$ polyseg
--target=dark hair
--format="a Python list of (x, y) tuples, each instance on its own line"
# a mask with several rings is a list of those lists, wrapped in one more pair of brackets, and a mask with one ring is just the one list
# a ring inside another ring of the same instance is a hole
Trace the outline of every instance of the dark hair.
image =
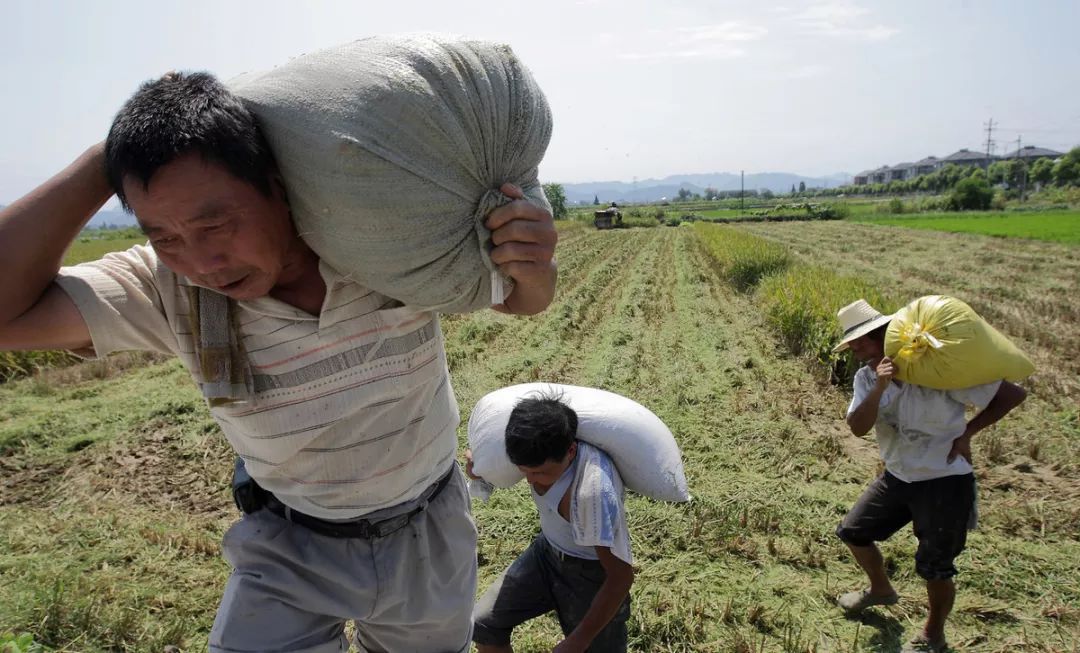
[(867, 333), (867, 337), (879, 343), (884, 343), (889, 323), (887, 323)]
[(199, 153), (206, 161), (218, 163), (236, 177), (251, 184), (266, 196), (271, 194), (270, 177), (276, 169), (271, 151), (253, 115), (244, 106), (241, 100), (209, 73), (169, 73), (159, 79), (148, 81), (127, 101), (114, 118), (106, 143), (106, 172), (109, 182), (126, 210), (131, 211), (122, 187), (126, 175), (133, 175), (147, 187), (153, 175), (162, 167), (182, 155), (193, 151)]
[(521, 400), (511, 412), (505, 436), (505, 446), (507, 454), (513, 464), (528, 467), (536, 467), (550, 461), (562, 461), (576, 437), (578, 421), (576, 413), (562, 401), (560, 395), (542, 394)]

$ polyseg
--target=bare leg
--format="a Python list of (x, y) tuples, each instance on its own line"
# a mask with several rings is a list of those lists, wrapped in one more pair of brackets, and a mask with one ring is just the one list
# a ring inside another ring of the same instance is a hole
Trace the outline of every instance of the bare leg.
[(847, 544), (857, 562), (867, 575), (871, 583), (870, 593), (875, 596), (890, 596), (896, 593), (886, 574), (883, 558), (877, 545), (872, 543), (864, 547)]
[(955, 596), (955, 585), (951, 579), (927, 581), (927, 590), (929, 606), (929, 612), (926, 624), (924, 628), (924, 634), (928, 640), (934, 642), (945, 641), (944, 628), (946, 620), (953, 607)]

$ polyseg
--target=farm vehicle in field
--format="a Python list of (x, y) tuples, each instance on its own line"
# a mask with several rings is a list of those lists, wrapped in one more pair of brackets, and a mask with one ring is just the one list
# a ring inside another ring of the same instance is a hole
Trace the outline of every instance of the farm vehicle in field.
[(616, 204), (613, 201), (608, 208), (594, 212), (594, 226), (598, 229), (611, 229), (622, 225), (622, 216)]

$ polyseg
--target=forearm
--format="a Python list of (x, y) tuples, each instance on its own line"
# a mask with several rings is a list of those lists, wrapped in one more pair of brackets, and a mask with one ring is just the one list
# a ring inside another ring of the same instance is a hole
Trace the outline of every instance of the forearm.
[(974, 434), (992, 425), (1000, 420), (1026, 399), (1026, 391), (1014, 384), (1003, 382), (1003, 387), (987, 405), (985, 409), (979, 413), (968, 422), (964, 433), (961, 437), (971, 438)]
[(884, 390), (876, 386), (862, 403), (847, 418), (847, 422), (853, 434), (861, 437), (871, 430), (877, 420), (879, 403)]
[(553, 299), (557, 283), (558, 273), (556, 261), (552, 261), (544, 274), (524, 280), (515, 279), (515, 287), (502, 306), (504, 312), (520, 315), (532, 315), (540, 313), (550, 305)]
[(11, 205), (0, 211), (0, 277), (10, 282), (0, 285), (0, 325), (8, 323), (30, 309), (54, 280), (64, 254), (85, 224), (112, 194), (104, 172), (104, 144), (97, 144), (89, 149), (65, 169)]

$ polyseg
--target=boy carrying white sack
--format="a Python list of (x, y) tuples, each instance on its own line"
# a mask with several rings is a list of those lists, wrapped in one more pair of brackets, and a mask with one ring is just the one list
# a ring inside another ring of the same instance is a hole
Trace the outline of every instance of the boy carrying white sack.
[[(601, 450), (578, 439), (578, 416), (556, 393), (548, 392), (521, 399), (511, 412), (505, 435), (506, 454), (531, 485), (531, 495), (539, 510), (541, 533), (486, 591), (474, 609), (474, 640), (480, 653), (511, 652), (511, 631), (521, 623), (555, 610), (565, 637), (553, 650), (559, 653), (583, 651), (622, 652), (627, 650), (627, 621), (630, 609), (629, 592), (634, 576), (624, 505), (624, 484), (611, 458)], [(475, 480), (471, 449), (467, 453), (467, 474)]]

